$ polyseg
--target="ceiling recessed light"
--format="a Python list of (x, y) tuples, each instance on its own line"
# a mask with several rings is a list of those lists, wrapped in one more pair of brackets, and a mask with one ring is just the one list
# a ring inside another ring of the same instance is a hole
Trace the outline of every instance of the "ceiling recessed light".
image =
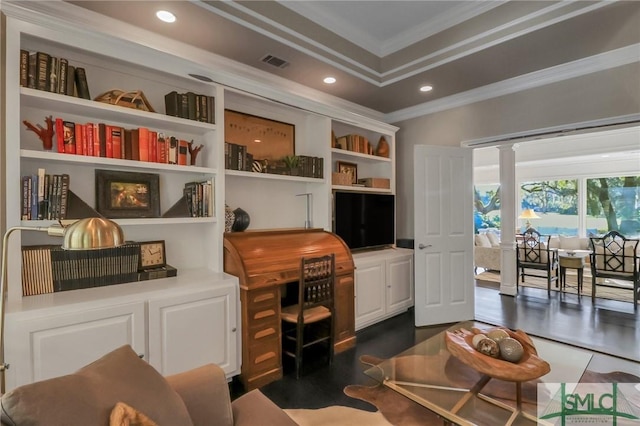
[(156, 14), (157, 18), (164, 22), (171, 23), (175, 22), (176, 18), (174, 14), (168, 11), (162, 10), (156, 12)]
[(336, 82), (336, 79), (333, 77), (328, 77), (324, 78), (323, 82), (327, 84), (332, 84)]
[(423, 92), (428, 92), (433, 90), (433, 87), (429, 85), (425, 85), (421, 87), (420, 86), (420, 91)]

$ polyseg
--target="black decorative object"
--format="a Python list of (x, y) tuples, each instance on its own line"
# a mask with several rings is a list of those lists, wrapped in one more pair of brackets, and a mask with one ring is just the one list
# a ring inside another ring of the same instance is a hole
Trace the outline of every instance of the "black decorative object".
[(234, 221), (232, 227), (232, 231), (236, 232), (240, 232), (246, 230), (250, 223), (250, 217), (247, 212), (240, 208), (236, 208), (233, 212), (235, 216)]

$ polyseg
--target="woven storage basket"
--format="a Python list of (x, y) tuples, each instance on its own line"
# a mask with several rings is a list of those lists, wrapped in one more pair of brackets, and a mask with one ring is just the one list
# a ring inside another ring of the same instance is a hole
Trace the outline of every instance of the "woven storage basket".
[(347, 186), (352, 185), (352, 181), (351, 180), (352, 178), (350, 174), (344, 173), (333, 172), (332, 175), (332, 184), (335, 185), (343, 185)]

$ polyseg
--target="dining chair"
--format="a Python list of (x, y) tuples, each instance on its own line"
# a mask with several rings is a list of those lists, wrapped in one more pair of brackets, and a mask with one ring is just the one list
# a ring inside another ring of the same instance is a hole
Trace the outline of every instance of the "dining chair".
[(300, 377), (306, 350), (316, 345), (325, 347), (329, 364), (333, 363), (334, 329), (334, 317), (335, 253), (320, 257), (302, 258), (300, 268), (300, 278), (298, 288), (298, 303), (281, 309), (283, 349), (283, 355), (295, 358), (295, 366), (296, 378)]
[[(523, 283), (525, 282), (525, 276), (542, 278), (546, 278), (547, 282), (547, 291), (549, 296), (551, 289), (551, 283), (556, 281), (556, 287), (559, 276), (558, 269), (558, 255), (557, 250), (549, 248), (550, 235), (543, 235), (533, 228), (528, 228), (519, 238), (516, 252), (517, 264), (517, 270)], [(535, 272), (530, 270), (539, 271), (544, 271), (544, 274)]]
[(611, 231), (601, 237), (590, 237), (592, 285), (592, 301), (595, 302), (597, 287), (627, 288), (615, 281), (632, 281), (632, 286), (628, 288), (633, 291), (634, 310), (637, 310), (640, 293), (640, 262), (638, 250), (640, 239), (627, 238), (617, 231)]

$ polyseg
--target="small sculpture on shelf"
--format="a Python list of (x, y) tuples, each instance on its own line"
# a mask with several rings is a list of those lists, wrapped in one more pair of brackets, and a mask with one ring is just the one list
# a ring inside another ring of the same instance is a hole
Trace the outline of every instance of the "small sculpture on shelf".
[(47, 117), (45, 117), (46, 129), (39, 124), (35, 126), (27, 120), (23, 120), (23, 122), (27, 128), (37, 134), (43, 144), (43, 148), (48, 151), (52, 150), (53, 144), (54, 126), (54, 122), (51, 115)]
[(382, 157), (389, 158), (389, 145), (384, 136), (381, 136), (378, 143), (376, 150), (376, 155)]
[(200, 146), (194, 147), (194, 143), (193, 140), (189, 142), (188, 143), (188, 148), (190, 155), (190, 165), (196, 165), (196, 161), (198, 153), (202, 150), (203, 146), (203, 144), (198, 145)]

